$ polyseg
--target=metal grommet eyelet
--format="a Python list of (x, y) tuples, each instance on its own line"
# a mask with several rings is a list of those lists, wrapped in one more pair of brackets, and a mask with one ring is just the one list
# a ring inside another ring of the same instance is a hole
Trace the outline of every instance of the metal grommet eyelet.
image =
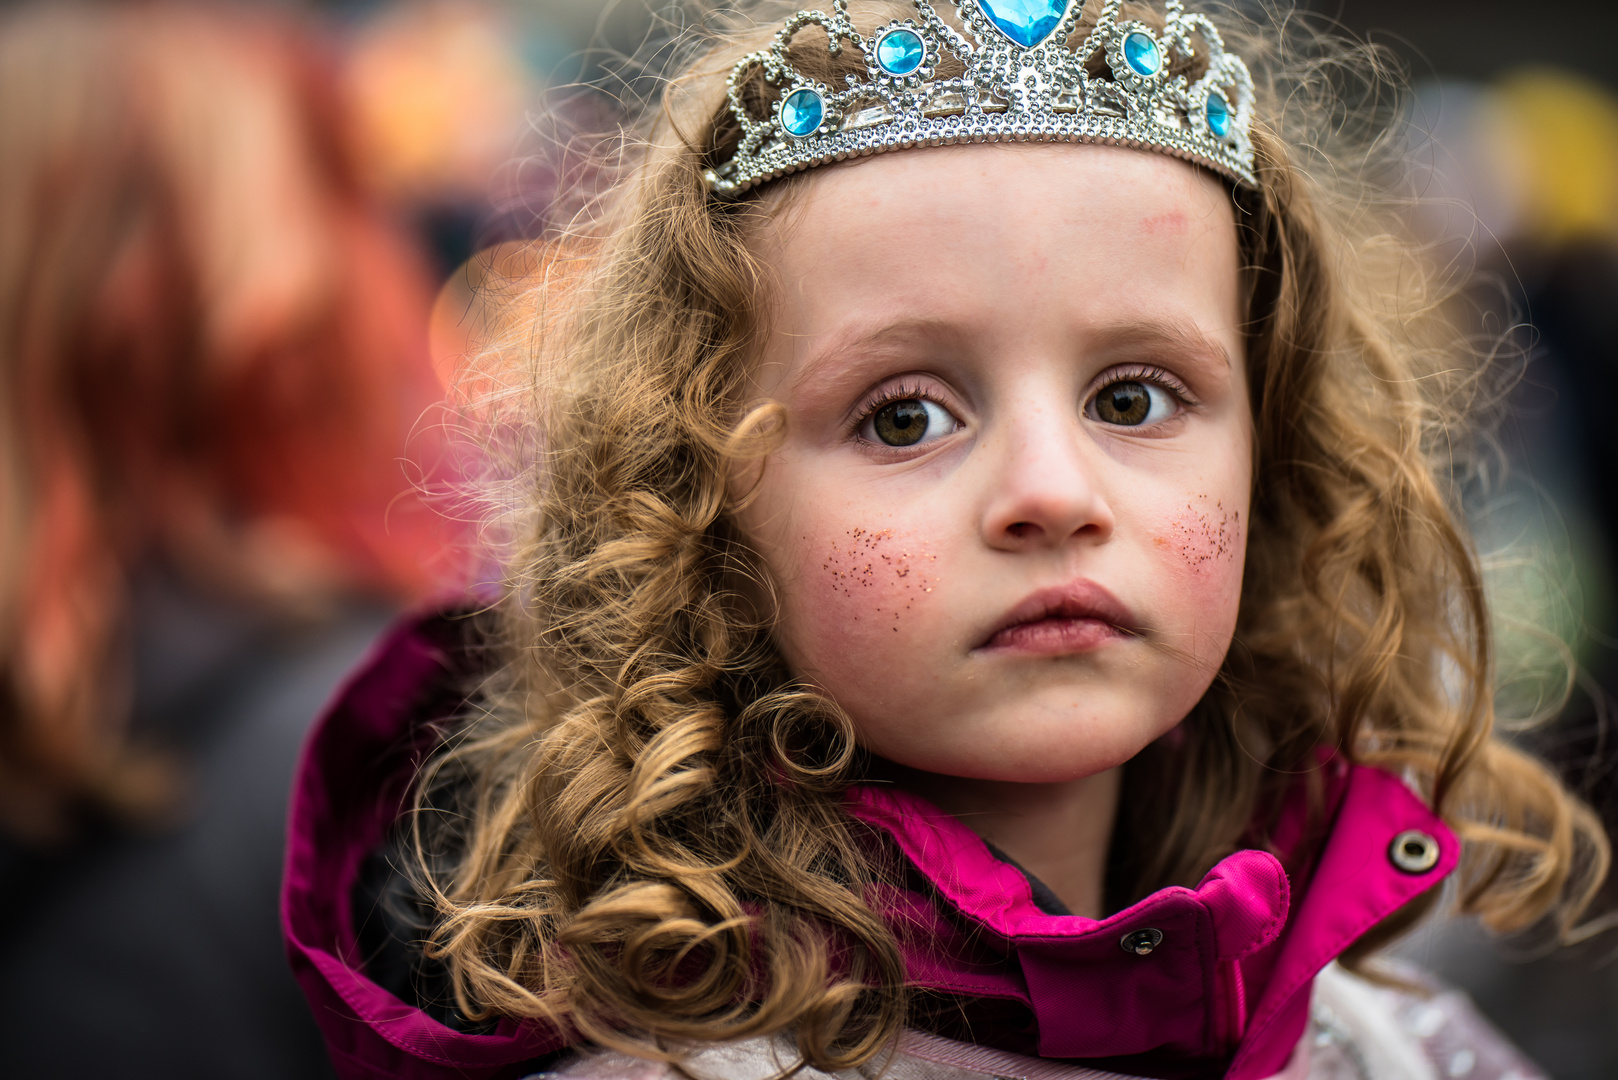
[(1153, 928), (1145, 928), (1125, 934), (1120, 941), (1120, 946), (1124, 951), (1143, 956), (1148, 955), (1163, 942), (1164, 935), (1161, 931)]
[(1438, 863), (1440, 856), (1440, 846), (1435, 837), (1418, 830), (1408, 830), (1396, 835), (1389, 848), (1388, 857), (1396, 868), (1408, 874), (1420, 874), (1428, 872)]

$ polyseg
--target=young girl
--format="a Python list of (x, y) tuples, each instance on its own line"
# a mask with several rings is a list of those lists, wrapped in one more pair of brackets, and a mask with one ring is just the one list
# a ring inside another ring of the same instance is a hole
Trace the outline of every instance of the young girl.
[(665, 1075), (761, 1077), (796, 1068), (910, 1076), (1420, 1076), (1533, 1072), (1451, 996), (1424, 1000), (1343, 974), (1431, 909), (1455, 869), (1455, 904), (1500, 931), (1576, 918), (1607, 868), (1600, 826), (1543, 768), (1492, 737), (1488, 612), (1440, 451), (1458, 435), (1440, 408), (1456, 359), (1432, 333), (1432, 288), (1364, 183), (1332, 85), (1375, 72), (1329, 43), (1310, 42), (1294, 62), (1276, 37), (1168, 6), (963, 0), (947, 9), (918, 1), (758, 9), (671, 84), (644, 148), (592, 224), (549, 249), (549, 282), (520, 302), (527, 381), (494, 395), (498, 421), (524, 443), (503, 598), (487, 616), (425, 618), (399, 630), (352, 681), (310, 744), (296, 795), (284, 906), (292, 956), (340, 1069), (348, 1076)]

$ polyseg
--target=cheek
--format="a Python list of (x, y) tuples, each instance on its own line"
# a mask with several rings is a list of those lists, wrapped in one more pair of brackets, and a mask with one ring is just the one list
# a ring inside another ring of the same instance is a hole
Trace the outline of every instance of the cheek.
[(792, 555), (799, 585), (785, 600), (779, 633), (792, 661), (811, 669), (824, 669), (856, 657), (870, 659), (873, 648), (883, 653), (903, 652), (922, 613), (932, 605), (940, 587), (939, 558), (918, 535), (878, 525), (828, 526), (799, 536)]
[(1155, 545), (1171, 553), (1185, 573), (1198, 577), (1214, 577), (1234, 565), (1239, 567), (1245, 542), (1243, 519), (1240, 509), (1227, 509), (1222, 500), (1203, 499), (1189, 503), (1172, 517), (1163, 533), (1154, 539)]
[(1229, 506), (1222, 498), (1196, 497), (1174, 508), (1152, 540), (1158, 565), (1172, 586), (1180, 618), (1203, 628), (1228, 634), (1234, 627), (1245, 559), (1245, 506)]

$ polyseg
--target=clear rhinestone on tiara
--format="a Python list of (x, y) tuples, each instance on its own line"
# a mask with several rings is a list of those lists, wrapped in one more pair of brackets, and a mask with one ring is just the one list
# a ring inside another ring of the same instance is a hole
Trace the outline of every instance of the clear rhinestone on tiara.
[[(864, 36), (851, 23), (847, 0), (833, 0), (831, 12), (798, 11), (776, 33), (771, 48), (748, 55), (735, 65), (728, 80), (729, 105), (742, 133), (734, 155), (704, 174), (709, 188), (717, 197), (734, 197), (767, 180), (832, 161), (909, 147), (973, 142), (1062, 141), (1109, 143), (1165, 153), (1199, 163), (1245, 186), (1255, 186), (1250, 130), (1254, 94), (1250, 72), (1241, 58), (1226, 52), (1220, 35), (1205, 15), (1186, 13), (1181, 0), (1165, 0), (1161, 32), (1136, 21), (1118, 21), (1122, 0), (1101, 0), (1097, 24), (1076, 50), (1068, 47), (1086, 0), (953, 0), (964, 34), (941, 18), (929, 0), (912, 0), (916, 17), (886, 23)], [(847, 74), (845, 87), (835, 89), (796, 70), (787, 56), (792, 37), (811, 24), (824, 29), (833, 56), (851, 46), (864, 56), (865, 75)], [(774, 112), (761, 120), (748, 115), (743, 89), (758, 76), (780, 91)], [(1175, 72), (1180, 60), (1205, 59), (1204, 73), (1194, 82)], [(958, 77), (935, 77), (946, 54), (965, 68)]]

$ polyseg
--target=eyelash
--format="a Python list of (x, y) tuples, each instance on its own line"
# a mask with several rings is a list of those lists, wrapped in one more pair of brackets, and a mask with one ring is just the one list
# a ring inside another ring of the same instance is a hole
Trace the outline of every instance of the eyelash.
[(848, 434), (850, 438), (857, 438), (866, 421), (883, 407), (894, 402), (912, 400), (930, 400), (946, 408), (945, 403), (919, 386), (907, 384), (902, 384), (879, 391), (864, 403), (857, 412), (851, 423)]
[(1117, 382), (1150, 382), (1171, 393), (1185, 406), (1194, 406), (1199, 403), (1182, 381), (1163, 369), (1151, 365), (1131, 364), (1109, 370), (1093, 382), (1091, 390), (1085, 395), (1084, 404), (1086, 409), (1099, 391)]

